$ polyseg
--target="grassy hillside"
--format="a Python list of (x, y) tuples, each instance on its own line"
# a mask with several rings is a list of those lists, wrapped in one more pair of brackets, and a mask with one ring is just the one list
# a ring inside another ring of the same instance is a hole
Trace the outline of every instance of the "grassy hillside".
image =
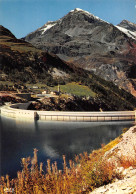
[[(20, 83), (33, 86), (34, 84), (43, 85), (50, 87), (54, 90), (56, 90), (56, 86), (60, 83), (60, 88), (62, 92), (67, 93), (78, 96), (88, 96), (92, 97), (95, 101), (99, 102), (103, 110), (131, 110), (135, 109), (136, 105), (136, 99), (129, 93), (122, 89), (120, 89), (111, 82), (108, 82), (91, 73), (76, 66), (74, 64), (65, 62), (55, 55), (50, 53), (44, 52), (35, 48), (31, 44), (26, 42), (22, 40), (16, 39), (14, 35), (4, 27), (0, 26), (0, 80), (6, 83), (10, 83), (10, 82), (19, 84)], [(4, 75), (4, 77), (1, 76)]]
[[(63, 93), (67, 93), (78, 96), (89, 96), (94, 97), (96, 96), (95, 92), (94, 92), (87, 86), (80, 84), (82, 83), (70, 82), (72, 83), (68, 83), (64, 85), (59, 85), (60, 87), (60, 91)], [(53, 86), (55, 87), (50, 87), (50, 90), (53, 90), (51, 91), (55, 90), (57, 91), (58, 90), (58, 86)]]

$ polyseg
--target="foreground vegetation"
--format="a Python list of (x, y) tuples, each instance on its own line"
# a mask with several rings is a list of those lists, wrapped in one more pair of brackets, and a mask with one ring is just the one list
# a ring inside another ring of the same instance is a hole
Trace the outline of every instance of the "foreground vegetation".
[[(23, 167), (22, 171), (17, 173), (17, 178), (10, 180), (8, 175), (0, 178), (0, 193), (3, 194), (7, 191), (10, 191), (19, 194), (23, 193), (26, 194), (30, 193), (31, 194), (35, 193), (36, 194), (68, 194), (88, 193), (98, 187), (113, 182), (116, 178), (120, 179), (123, 177), (121, 173), (116, 170), (115, 163), (110, 161), (106, 158), (104, 158), (104, 153), (109, 150), (121, 141), (121, 136), (111, 142), (107, 145), (96, 151), (94, 151), (89, 155), (86, 153), (75, 156), (75, 161), (69, 161), (68, 166), (66, 162), (65, 156), (63, 156), (63, 170), (58, 170), (56, 162), (51, 165), (50, 160), (47, 160), (46, 174), (43, 170), (43, 163), (38, 164), (37, 155), (37, 149), (34, 149), (34, 157), (31, 159), (30, 157), (22, 159), (22, 167)], [(132, 161), (133, 160), (123, 157), (120, 158), (120, 163), (124, 168), (128, 168), (130, 166), (136, 167), (136, 158)]]

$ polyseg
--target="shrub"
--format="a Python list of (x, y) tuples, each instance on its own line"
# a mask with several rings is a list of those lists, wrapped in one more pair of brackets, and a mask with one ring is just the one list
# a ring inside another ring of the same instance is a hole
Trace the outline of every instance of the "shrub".
[(115, 165), (107, 160), (103, 160), (103, 156), (104, 152), (99, 150), (98, 151), (94, 151), (89, 156), (87, 153), (81, 154), (75, 157), (75, 162), (69, 160), (69, 169), (67, 166), (66, 159), (63, 155), (63, 170), (58, 170), (56, 162), (51, 165), (50, 160), (47, 160), (46, 174), (43, 171), (43, 164), (38, 165), (37, 156), (37, 151), (38, 150), (34, 149), (34, 157), (31, 159), (30, 157), (22, 159), (22, 167), (23, 167), (22, 171), (17, 173), (17, 178), (13, 179), (14, 180), (9, 180), (9, 176), (3, 177), (0, 178), (0, 193), (4, 194), (5, 189), (14, 189), (14, 193), (24, 193), (29, 194), (27, 193), (44, 194), (44, 193), (51, 194), (58, 194), (62, 193), (66, 194), (73, 193), (73, 194), (92, 191), (95, 188), (113, 181), (116, 178), (120, 178), (120, 176), (115, 169)]

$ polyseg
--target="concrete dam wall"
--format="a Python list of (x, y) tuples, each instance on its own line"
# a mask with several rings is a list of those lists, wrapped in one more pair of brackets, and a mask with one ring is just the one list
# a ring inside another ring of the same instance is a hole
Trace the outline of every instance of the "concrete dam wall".
[(99, 112), (75, 112), (57, 111), (41, 111), (27, 110), (19, 109), (19, 108), (21, 104), (15, 104), (13, 105), (1, 107), (1, 115), (2, 115), (14, 118), (35, 119), (34, 120), (54, 121), (64, 121), (83, 122), (93, 122), (112, 121), (135, 121), (136, 111), (117, 111)]

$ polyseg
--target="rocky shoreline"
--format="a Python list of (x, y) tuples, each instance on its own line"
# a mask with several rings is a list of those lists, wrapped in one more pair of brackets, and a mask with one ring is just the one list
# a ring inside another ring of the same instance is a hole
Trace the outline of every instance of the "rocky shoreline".
[(92, 192), (90, 193), (93, 194), (136, 194), (136, 169), (132, 167), (131, 167), (127, 169), (118, 168), (122, 171), (122, 173), (124, 176), (125, 177), (121, 180), (117, 180), (113, 183), (109, 184), (105, 186), (100, 187), (96, 189)]
[[(105, 153), (105, 156), (110, 158), (109, 160), (116, 163), (117, 169), (117, 171), (121, 173), (123, 176), (122, 180), (120, 180), (116, 179), (115, 182), (105, 185), (94, 190), (91, 194), (115, 194), (113, 193), (120, 194), (136, 194), (136, 126), (132, 127), (127, 131), (127, 132), (123, 134), (120, 142), (109, 151)], [(109, 156), (114, 155), (111, 157)]]

